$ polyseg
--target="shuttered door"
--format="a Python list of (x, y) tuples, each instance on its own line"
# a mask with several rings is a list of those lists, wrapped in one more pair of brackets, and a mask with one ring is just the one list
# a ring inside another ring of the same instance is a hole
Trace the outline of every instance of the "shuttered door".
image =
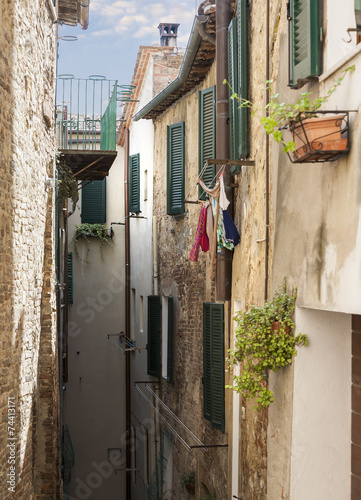
[(160, 314), (161, 308), (159, 296), (148, 296), (148, 317), (147, 362), (147, 371), (148, 375), (160, 377), (161, 362), (160, 357), (161, 353), (160, 346)]
[(185, 195), (184, 184), (185, 180), (184, 167), (184, 122), (183, 122), (167, 126), (167, 146), (168, 150), (167, 157), (167, 213), (171, 215), (181, 214), (185, 212)]
[(70, 252), (68, 252), (68, 262), (67, 277), (68, 275), (67, 284), (67, 291), (68, 303), (69, 305), (73, 304), (73, 254)]
[(168, 301), (168, 330), (167, 334), (168, 338), (167, 347), (167, 378), (169, 383), (174, 383), (174, 311), (173, 298), (169, 296)]
[(319, 4), (319, 0), (291, 0), (290, 5), (290, 85), (294, 87), (298, 87), (305, 83), (303, 80), (320, 75), (320, 43)]
[(85, 181), (83, 182), (82, 193), (82, 204), (81, 219), (82, 223), (106, 223), (106, 180), (105, 178), (101, 181), (93, 181), (89, 183)]
[(210, 420), (212, 427), (223, 431), (225, 427), (225, 392), (224, 361), (224, 315), (223, 304), (205, 303), (203, 306), (203, 316), (204, 350), (203, 354), (204, 362), (204, 417)]
[(139, 177), (140, 157), (138, 153), (129, 157), (129, 211), (135, 213), (140, 213), (140, 181)]
[(359, 500), (361, 497), (361, 316), (355, 314), (352, 318), (352, 408), (351, 463), (351, 500)]
[[(216, 157), (216, 131), (215, 108), (215, 86), (200, 92), (199, 95), (199, 173), (202, 170), (207, 159)], [(209, 165), (203, 174), (202, 178), (206, 185), (210, 186), (215, 176), (216, 170), (215, 165)], [(199, 190), (199, 198), (205, 199), (204, 193), (201, 187)]]

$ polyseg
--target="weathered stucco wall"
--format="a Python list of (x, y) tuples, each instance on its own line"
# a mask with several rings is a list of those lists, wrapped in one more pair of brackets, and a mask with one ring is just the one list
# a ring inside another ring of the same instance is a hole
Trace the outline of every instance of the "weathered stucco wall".
[[(209, 280), (210, 264), (209, 253), (204, 254), (200, 251), (198, 263), (189, 261), (189, 254), (193, 244), (199, 215), (200, 205), (186, 204), (186, 214), (172, 217), (166, 214), (166, 207), (167, 125), (185, 121), (185, 200), (196, 201), (198, 197), (197, 175), (198, 171), (198, 90), (213, 86), (215, 81), (215, 70), (214, 66), (200, 88), (197, 88), (175, 104), (155, 122), (154, 212), (157, 218), (159, 245), (159, 273), (160, 295), (173, 297), (175, 309), (175, 343), (174, 364), (175, 382), (173, 386), (162, 379), (161, 384), (161, 397), (182, 421), (205, 443), (227, 443), (228, 422), (226, 422), (226, 433), (212, 429), (209, 422), (203, 418), (203, 347), (202, 304), (207, 301), (214, 300), (214, 281)], [(182, 475), (194, 469), (196, 473), (196, 495), (202, 497), (208, 493), (215, 493), (217, 498), (227, 498), (228, 449), (195, 450), (190, 454), (178, 440), (173, 441), (173, 481), (172, 496), (173, 500), (189, 498), (187, 492), (181, 485)], [(227, 329), (224, 337), (228, 339)]]
[[(2, 359), (0, 384), (1, 428), (1, 477), (0, 496), (5, 499), (14, 497), (23, 498), (58, 498), (60, 477), (59, 440), (58, 372), (57, 363), (54, 246), (54, 185), (46, 188), (46, 177), (54, 178), (53, 104), (56, 54), (56, 31), (51, 13), (44, 1), (3, 1), (0, 6), (1, 31), (0, 36), (0, 130), (1, 152), (0, 216), (1, 236), (0, 273), (1, 325), (0, 334)], [(8, 438), (14, 438), (14, 449), (10, 448)]]

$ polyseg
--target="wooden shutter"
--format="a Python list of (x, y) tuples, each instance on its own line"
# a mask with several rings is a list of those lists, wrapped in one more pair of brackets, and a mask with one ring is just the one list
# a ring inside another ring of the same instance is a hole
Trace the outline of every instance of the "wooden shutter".
[[(238, 65), (238, 55), (237, 32), (237, 19), (233, 17), (228, 29), (228, 81), (231, 88), (229, 93), (230, 97), (234, 93), (239, 94)], [(238, 159), (239, 157), (238, 151), (239, 145), (239, 133), (238, 114), (238, 110), (240, 103), (237, 99), (230, 99), (229, 106), (230, 128), (230, 159)]]
[(81, 223), (106, 223), (106, 178), (100, 181), (83, 182), (82, 193), (82, 200)]
[[(247, 52), (248, 48), (247, 39), (247, 11), (246, 4), (247, 0), (238, 0), (238, 81), (239, 87), (238, 94), (243, 99), (248, 99), (248, 69)], [(245, 107), (238, 109), (238, 120), (239, 132), (238, 151), (239, 157), (248, 157), (248, 125), (247, 127), (248, 109)]]
[(169, 383), (174, 383), (174, 370), (173, 368), (174, 362), (174, 307), (173, 298), (169, 296), (168, 301), (168, 324), (167, 341), (168, 339), (167, 346), (167, 378)]
[(320, 36), (319, 13), (319, 0), (290, 0), (290, 21), (289, 25), (290, 31), (290, 86), (298, 88), (304, 84), (307, 79), (320, 75)]
[(139, 180), (140, 157), (138, 153), (129, 157), (129, 212), (138, 213), (140, 212), (140, 178)]
[(160, 334), (160, 313), (161, 309), (160, 298), (159, 296), (148, 296), (148, 329), (147, 352), (147, 374), (158, 377), (160, 376), (161, 362), (160, 357), (161, 353)]
[(355, 0), (355, 12), (356, 24), (357, 28), (361, 28), (361, 0)]
[[(212, 87), (199, 92), (199, 173), (203, 169), (205, 161), (210, 158), (215, 158), (216, 154), (216, 130), (215, 107), (215, 87)], [(206, 170), (202, 176), (202, 178), (207, 186), (210, 185), (215, 176), (216, 172), (215, 165), (210, 165)], [(203, 189), (199, 187), (199, 198), (205, 199)]]
[(211, 421), (212, 427), (221, 430), (225, 430), (225, 396), (224, 351), (224, 317), (223, 304), (205, 303), (203, 306), (203, 323), (204, 345), (203, 349), (204, 369), (204, 417)]
[(361, 498), (361, 315), (352, 315), (352, 390), (351, 423), (351, 500), (357, 500)]
[(185, 192), (184, 185), (185, 181), (184, 164), (184, 122), (183, 122), (167, 126), (167, 146), (168, 150), (167, 155), (167, 213), (171, 215), (181, 214), (185, 212)]
[(67, 290), (68, 304), (73, 304), (73, 254), (70, 252), (68, 252), (68, 256), (67, 275)]

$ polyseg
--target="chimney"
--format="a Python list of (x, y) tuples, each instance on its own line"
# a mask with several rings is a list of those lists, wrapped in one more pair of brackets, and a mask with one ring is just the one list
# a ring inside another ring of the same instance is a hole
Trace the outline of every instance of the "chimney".
[(166, 46), (175, 47), (177, 44), (177, 32), (179, 25), (180, 24), (164, 23), (160, 23), (158, 27), (158, 28), (160, 32), (160, 45), (162, 46)]

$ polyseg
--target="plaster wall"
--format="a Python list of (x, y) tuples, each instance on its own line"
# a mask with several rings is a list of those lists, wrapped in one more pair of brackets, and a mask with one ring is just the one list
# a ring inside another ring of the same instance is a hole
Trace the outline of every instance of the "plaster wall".
[(350, 499), (351, 441), (351, 315), (311, 310), (297, 307), (296, 316), (296, 330), (308, 335), (310, 343), (307, 347), (300, 349), (294, 363), (294, 388), (291, 466), (291, 500), (303, 500), (307, 498), (338, 500), (346, 500)]
[[(75, 224), (81, 225), (79, 208), (69, 219), (69, 251), (73, 251), (73, 286), (74, 302), (69, 311), (69, 373), (65, 394), (65, 423), (68, 424), (75, 452), (75, 461), (68, 493), (75, 498), (90, 498), (98, 500), (119, 498), (119, 493), (125, 489), (125, 474), (115, 470), (125, 468), (125, 355), (117, 346), (124, 348), (124, 343), (120, 344), (117, 336), (107, 337), (124, 330), (124, 226), (113, 225), (114, 233), (112, 244), (103, 246), (103, 259), (100, 254), (99, 241), (90, 241), (89, 264), (79, 259), (71, 242)], [(106, 227), (110, 229), (110, 223), (124, 221), (123, 195), (118, 194), (124, 190), (124, 163), (122, 154), (119, 152), (106, 180)], [(85, 258), (86, 245), (84, 241), (79, 241), (78, 245), (80, 255)]]
[[(130, 155), (139, 153), (140, 163), (139, 173), (140, 177), (140, 214), (130, 219), (131, 287), (133, 291), (133, 301), (131, 308), (132, 337), (141, 350), (131, 354), (131, 370), (132, 388), (135, 381), (144, 381), (149, 379), (147, 372), (147, 352), (145, 348), (147, 344), (147, 297), (154, 294), (153, 281), (153, 165), (154, 127), (152, 120), (141, 120), (130, 124)], [(145, 498), (147, 494), (146, 486), (152, 473), (154, 464), (151, 460), (151, 456), (155, 456), (155, 435), (152, 417), (152, 412), (149, 406), (136, 390), (132, 390), (131, 394), (132, 424), (135, 428), (136, 438), (135, 444), (137, 465), (136, 480), (132, 486), (132, 491), (136, 498)], [(151, 55), (140, 89), (136, 112), (153, 98), (154, 73), (153, 58)], [(140, 388), (149, 397), (144, 384), (140, 384)]]

